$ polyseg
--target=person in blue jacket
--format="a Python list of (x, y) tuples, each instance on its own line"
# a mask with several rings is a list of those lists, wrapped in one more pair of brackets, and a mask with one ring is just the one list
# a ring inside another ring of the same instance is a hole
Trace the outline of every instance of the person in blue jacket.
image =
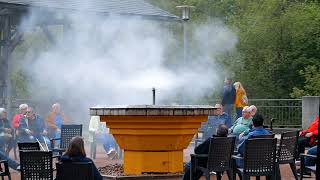
[[(253, 128), (249, 130), (249, 133), (241, 138), (240, 137), (238, 148), (238, 156), (239, 156), (243, 157), (245, 149), (245, 144), (246, 140), (251, 139), (249, 138), (253, 138), (256, 136), (272, 134), (269, 131), (263, 128), (263, 123), (264, 119), (262, 115), (256, 114), (253, 118), (252, 120)], [(243, 167), (243, 163), (242, 160), (238, 160), (237, 158), (237, 166), (239, 167)]]
[(78, 136), (77, 136), (73, 138), (72, 138), (70, 142), (69, 146), (67, 150), (61, 158), (60, 160), (62, 163), (73, 162), (92, 162), (94, 174), (94, 180), (102, 180), (102, 177), (95, 165), (93, 161), (89, 158), (86, 157), (86, 155), (84, 147), (84, 142), (82, 137)]

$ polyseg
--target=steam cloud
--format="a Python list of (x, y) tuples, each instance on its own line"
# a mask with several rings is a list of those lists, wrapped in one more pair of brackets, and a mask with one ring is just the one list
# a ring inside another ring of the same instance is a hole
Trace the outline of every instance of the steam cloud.
[[(89, 15), (85, 13), (63, 15), (71, 22), (71, 26), (62, 36), (62, 30), (52, 25), (49, 29), (54, 35), (54, 44), (49, 45), (45, 51), (41, 51), (30, 63), (25, 70), (33, 80), (29, 85), (33, 98), (41, 102), (46, 101), (51, 104), (57, 101), (63, 101), (64, 109), (69, 116), (85, 120), (84, 115), (88, 116), (89, 107), (100, 105), (131, 104), (151, 104), (152, 100), (151, 87), (157, 88), (157, 103), (166, 102), (175, 103), (169, 100), (179, 94), (183, 97), (193, 97), (188, 99), (200, 97), (213, 90), (218, 81), (221, 81), (223, 71), (216, 67), (214, 57), (222, 52), (232, 49), (237, 42), (237, 37), (220, 22), (210, 22), (200, 25), (189, 25), (190, 41), (188, 62), (170, 58), (182, 58), (182, 34), (173, 33), (173, 30), (158, 22), (136, 18), (131, 18), (114, 15), (107, 16)], [(21, 23), (21, 29), (29, 30), (41, 21), (42, 14), (32, 11), (30, 16)], [(170, 57), (174, 48), (178, 55)], [(180, 27), (182, 25), (176, 22), (176, 26)], [(51, 108), (47, 105), (46, 112)], [(182, 103), (192, 103), (187, 100)]]

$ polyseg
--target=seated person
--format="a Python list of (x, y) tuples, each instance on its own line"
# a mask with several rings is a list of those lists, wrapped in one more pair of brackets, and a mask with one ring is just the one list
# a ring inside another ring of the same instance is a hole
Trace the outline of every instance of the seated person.
[(10, 127), (10, 123), (8, 119), (7, 118), (7, 114), (5, 108), (0, 108), (0, 150), (6, 153), (7, 154), (9, 154), (10, 151), (13, 146), (14, 141), (13, 140), (12, 132), (13, 132), (12, 128)]
[(69, 146), (67, 150), (61, 158), (60, 160), (62, 163), (71, 162), (92, 162), (94, 174), (94, 180), (102, 180), (102, 177), (95, 165), (93, 161), (91, 159), (86, 157), (86, 155), (84, 147), (84, 142), (82, 137), (77, 136), (73, 138), (72, 138), (70, 142)]
[(50, 148), (50, 141), (48, 137), (47, 136), (46, 126), (43, 118), (42, 118), (38, 115), (33, 112), (33, 108), (29, 107), (28, 108), (26, 117), (28, 120), (28, 125), (31, 132), (31, 135), (35, 137), (36, 139), (37, 140), (42, 143), (46, 143), (48, 148), (49, 146)]
[(230, 132), (235, 135), (240, 135), (242, 133), (247, 133), (251, 127), (252, 125), (252, 119), (251, 112), (249, 106), (245, 106), (242, 111), (242, 117), (238, 118), (234, 123), (232, 127), (230, 128)]
[[(194, 149), (195, 154), (207, 154), (209, 153), (210, 139), (209, 137), (208, 139)], [(213, 137), (227, 137), (228, 133), (228, 129), (226, 125), (220, 124), (217, 129), (216, 135), (211, 136)], [(188, 162), (185, 166), (184, 174), (183, 176), (183, 180), (190, 180), (190, 174), (191, 162)], [(206, 167), (207, 165), (207, 158), (202, 158), (204, 159), (199, 159), (198, 164), (203, 167)], [(200, 170), (195, 170), (197, 171), (193, 174), (193, 178), (198, 179), (202, 176), (202, 172)]]
[(304, 153), (305, 149), (305, 147), (311, 147), (315, 145), (316, 145), (316, 139), (318, 139), (318, 132), (319, 116), (316, 116), (313, 121), (307, 129), (305, 130), (300, 131), (298, 141), (298, 153)]
[(221, 104), (217, 104), (213, 107), (215, 108), (214, 115), (215, 116), (208, 116), (208, 121), (206, 122), (201, 130), (204, 132), (204, 139), (206, 139), (212, 136), (216, 131), (219, 124), (223, 124), (230, 128), (232, 124), (231, 119), (231, 118), (228, 114), (223, 111), (223, 107)]
[(253, 105), (249, 106), (249, 107), (251, 111), (251, 116), (253, 117), (257, 112), (257, 107), (254, 105)]
[[(115, 141), (112, 135), (108, 133), (108, 128), (106, 128), (106, 124), (102, 122), (100, 122), (100, 117), (98, 116), (92, 116), (90, 120), (89, 129), (90, 134), (89, 141), (92, 143), (94, 143), (94, 141), (103, 143), (104, 150), (105, 150), (108, 156), (108, 158), (112, 159), (114, 158), (116, 154), (115, 147)], [(95, 135), (95, 139), (94, 137)]]
[[(316, 165), (316, 161), (317, 159), (313, 157), (311, 157), (305, 156), (304, 158), (305, 166), (314, 166)], [(318, 156), (317, 155), (317, 146), (315, 146), (311, 148), (307, 151), (307, 154), (312, 155)], [(311, 176), (311, 171), (306, 169), (305, 168), (303, 176), (304, 175)], [(301, 169), (298, 169), (297, 172), (299, 174), (301, 174)]]
[[(245, 141), (249, 139), (255, 137), (253, 136), (267, 135), (271, 133), (267, 130), (263, 128), (263, 122), (264, 120), (262, 116), (258, 114), (256, 114), (253, 118), (252, 120), (253, 128), (249, 130), (249, 133), (241, 138), (239, 139), (238, 152), (238, 156), (242, 156), (241, 157), (244, 155), (245, 147)], [(237, 158), (237, 163), (238, 167), (243, 167), (242, 161), (238, 159)]]
[(20, 104), (19, 107), (19, 113), (14, 115), (12, 119), (12, 127), (16, 129), (17, 129), (19, 125), (19, 121), (22, 117), (23, 118), (24, 115), (27, 111), (28, 105), (26, 104)]
[[(309, 157), (305, 157), (305, 165), (308, 166), (314, 166), (316, 163), (316, 158)], [(312, 155), (317, 155), (317, 146), (313, 146), (315, 147), (310, 148), (307, 153), (307, 154)]]
[(13, 169), (16, 170), (20, 171), (18, 170), (20, 170), (20, 166), (17, 162), (13, 160), (2, 151), (0, 151), (0, 160), (6, 160), (8, 162), (8, 166)]
[(20, 117), (19, 124), (16, 130), (17, 140), (19, 142), (34, 142), (35, 140), (34, 136), (32, 136), (32, 132), (29, 127), (27, 115), (27, 111), (23, 116), (21, 119)]

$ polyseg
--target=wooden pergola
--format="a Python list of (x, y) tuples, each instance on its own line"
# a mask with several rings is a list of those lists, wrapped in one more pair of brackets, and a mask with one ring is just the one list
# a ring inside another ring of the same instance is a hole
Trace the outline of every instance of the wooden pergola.
[(27, 16), (30, 10), (37, 11), (43, 15), (42, 20), (36, 26), (41, 27), (48, 40), (52, 42), (54, 41), (54, 37), (48, 29), (48, 25), (62, 25), (64, 30), (71, 26), (67, 19), (59, 17), (59, 14), (64, 13), (72, 13), (81, 11), (85, 11), (87, 13), (100, 14), (108, 16), (110, 14), (118, 14), (124, 16), (135, 16), (158, 21), (181, 21), (180, 18), (165, 11), (142, 0), (92, 0), (90, 1), (74, 0), (0, 0), (0, 48), (1, 46), (0, 55), (0, 107), (6, 107), (10, 112), (10, 108), (15, 107), (11, 104), (13, 100), (10, 94), (11, 90), (10, 77), (10, 56), (19, 43), (23, 41), (23, 36), (24, 32), (19, 27), (23, 17)]

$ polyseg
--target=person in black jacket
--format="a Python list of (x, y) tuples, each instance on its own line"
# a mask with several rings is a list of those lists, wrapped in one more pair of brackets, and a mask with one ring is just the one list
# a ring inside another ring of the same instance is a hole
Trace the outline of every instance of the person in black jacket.
[(233, 117), (232, 112), (234, 108), (234, 106), (236, 95), (236, 90), (232, 83), (232, 79), (230, 78), (225, 78), (225, 86), (223, 88), (222, 98), (222, 102), (221, 103), (224, 108), (224, 111), (231, 117)]
[[(84, 147), (84, 142), (82, 137), (78, 136), (75, 137), (71, 139), (68, 149), (63, 156), (62, 155), (60, 160), (62, 163), (73, 162), (92, 162), (94, 174), (94, 180), (102, 180), (102, 177), (95, 165), (93, 161), (89, 158), (86, 157), (86, 155)], [(80, 171), (79, 173), (81, 173)]]
[[(210, 142), (211, 137), (207, 139), (203, 142), (203, 143), (197, 146), (194, 151), (196, 155), (197, 154), (208, 154), (209, 150)], [(217, 129), (217, 135), (213, 135), (212, 137), (227, 137), (228, 133), (228, 128), (226, 125), (222, 124), (220, 124)], [(188, 162), (185, 166), (183, 178), (181, 179), (186, 180), (190, 180), (190, 174), (191, 162)], [(207, 165), (207, 158), (203, 158), (198, 160), (198, 164), (203, 167), (206, 167)], [(193, 175), (194, 179), (198, 179), (202, 176), (202, 172), (200, 170), (196, 170)]]

